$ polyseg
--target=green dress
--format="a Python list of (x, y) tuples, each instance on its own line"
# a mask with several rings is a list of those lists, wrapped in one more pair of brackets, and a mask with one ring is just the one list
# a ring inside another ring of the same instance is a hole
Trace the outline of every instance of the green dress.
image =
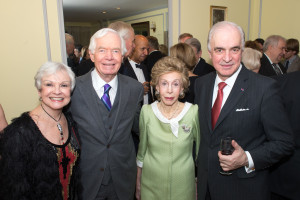
[(196, 152), (198, 152), (200, 137), (200, 132), (198, 116), (198, 106), (186, 103), (181, 113), (176, 118), (169, 120), (165, 118), (157, 108), (157, 101), (152, 104), (143, 106), (140, 115), (140, 140), (137, 158), (137, 166), (142, 167), (141, 184), (141, 200), (196, 200), (195, 179), (195, 174), (194, 163), (192, 155), (193, 142), (196, 141)]

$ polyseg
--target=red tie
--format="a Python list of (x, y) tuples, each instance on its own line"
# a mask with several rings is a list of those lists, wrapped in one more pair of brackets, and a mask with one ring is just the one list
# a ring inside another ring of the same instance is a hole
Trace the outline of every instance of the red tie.
[(212, 108), (212, 116), (211, 120), (212, 124), (212, 129), (214, 129), (215, 125), (220, 114), (221, 107), (223, 98), (223, 89), (226, 85), (226, 83), (224, 82), (220, 82), (218, 85), (219, 88), (218, 91), (217, 97), (214, 104)]

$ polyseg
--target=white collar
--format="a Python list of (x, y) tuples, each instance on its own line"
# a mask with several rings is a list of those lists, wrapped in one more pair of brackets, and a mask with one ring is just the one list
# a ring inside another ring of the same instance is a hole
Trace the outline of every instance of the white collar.
[(218, 75), (216, 76), (215, 83), (215, 87), (218, 87), (218, 85), (220, 82), (224, 82), (229, 86), (232, 88), (236, 80), (238, 75), (240, 72), (242, 68), (242, 64), (241, 63), (237, 71), (232, 75), (224, 81), (220, 79)]
[(173, 118), (170, 120), (163, 116), (163, 115), (159, 110), (157, 105), (158, 103), (158, 101), (155, 101), (155, 102), (151, 104), (152, 109), (155, 115), (161, 122), (170, 124), (171, 126), (172, 134), (173, 132), (174, 136), (178, 138), (179, 121), (182, 119), (192, 105), (191, 103), (185, 102), (185, 104), (183, 109), (179, 115), (175, 118)]
[[(107, 84), (99, 75), (96, 70), (95, 68), (91, 73), (92, 78), (93, 82), (93, 85), (96, 91), (101, 90), (101, 88), (103, 88), (105, 84)], [(118, 81), (117, 75), (109, 82), (107, 83), (111, 86), (111, 90), (117, 91)]]

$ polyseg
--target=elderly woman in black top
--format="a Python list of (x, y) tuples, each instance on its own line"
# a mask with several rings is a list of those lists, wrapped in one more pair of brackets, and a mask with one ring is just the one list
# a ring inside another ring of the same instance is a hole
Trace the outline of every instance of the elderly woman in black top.
[(63, 112), (63, 108), (70, 102), (71, 94), (75, 84), (74, 74), (69, 67), (60, 63), (46, 62), (38, 71), (35, 77), (35, 83), (40, 99), (40, 103), (36, 108), (29, 112), (25, 112), (19, 117), (13, 120), (11, 124), (5, 128), (0, 140), (0, 196), (2, 200), (33, 199), (66, 200), (81, 199), (78, 195), (80, 193), (79, 170), (78, 166), (80, 149), (76, 127), (69, 113)]

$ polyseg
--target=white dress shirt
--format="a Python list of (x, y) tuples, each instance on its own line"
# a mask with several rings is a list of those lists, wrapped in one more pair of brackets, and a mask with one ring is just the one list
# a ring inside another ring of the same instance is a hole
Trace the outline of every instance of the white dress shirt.
[[(139, 82), (143, 84), (145, 82), (146, 82), (144, 74), (142, 69), (136, 67), (136, 64), (139, 64), (130, 59), (128, 59), (136, 75)], [(145, 104), (149, 104), (148, 99), (148, 94), (144, 95), (144, 98), (143, 103)]]
[(111, 89), (109, 91), (109, 95), (112, 107), (117, 93), (118, 85), (118, 80), (117, 75), (108, 83), (105, 82), (99, 75), (96, 70), (95, 68), (91, 73), (92, 81), (93, 86), (100, 100), (101, 100), (102, 97), (104, 93), (104, 86), (105, 84), (109, 84), (111, 87)]
[[(233, 87), (239, 73), (240, 73), (242, 66), (241, 64), (240, 66), (236, 72), (230, 77), (225, 80), (226, 85), (223, 90), (223, 97), (221, 109), (222, 109)], [(215, 81), (213, 93), (213, 97), (212, 106), (212, 108), (217, 97), (218, 91), (218, 84), (221, 82), (225, 82), (221, 80), (217, 74)], [(247, 151), (244, 152), (246, 153), (248, 160), (248, 167), (245, 166), (245, 169), (247, 173), (254, 171), (254, 165), (253, 160), (249, 152)]]

